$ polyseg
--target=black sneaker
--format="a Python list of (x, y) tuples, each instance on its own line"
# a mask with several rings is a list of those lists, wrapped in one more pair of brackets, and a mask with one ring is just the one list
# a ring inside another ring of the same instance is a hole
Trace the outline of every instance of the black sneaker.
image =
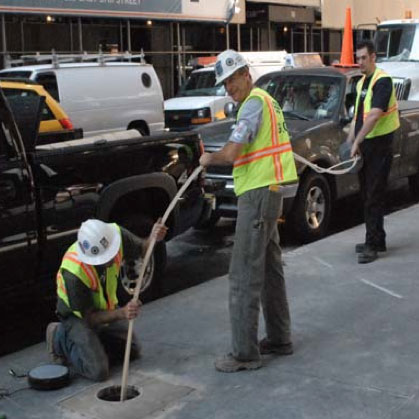
[(273, 354), (282, 355), (282, 356), (287, 355), (292, 355), (293, 353), (293, 346), (291, 342), (290, 343), (282, 344), (274, 344), (270, 342), (266, 337), (259, 342), (259, 350), (261, 355)]
[(365, 246), (364, 250), (363, 252), (358, 254), (358, 263), (362, 264), (374, 262), (378, 257), (378, 255), (376, 250), (372, 249), (368, 246)]
[[(358, 253), (363, 253), (366, 245), (365, 243), (359, 243), (355, 245), (355, 252)], [(378, 252), (386, 252), (387, 250), (385, 243), (384, 245), (374, 246), (374, 250)]]

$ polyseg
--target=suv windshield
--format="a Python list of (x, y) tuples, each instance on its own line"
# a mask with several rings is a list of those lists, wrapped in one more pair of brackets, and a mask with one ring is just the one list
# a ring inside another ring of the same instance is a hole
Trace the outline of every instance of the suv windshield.
[(192, 72), (188, 79), (186, 81), (181, 87), (177, 95), (178, 97), (193, 96), (225, 96), (225, 90), (223, 85), (215, 86), (215, 74), (213, 70), (209, 71), (202, 71)]
[(316, 120), (331, 118), (339, 108), (341, 92), (340, 85), (341, 81), (340, 78), (334, 77), (312, 76), (300, 74), (298, 75), (280, 75), (273, 78), (265, 77), (259, 80), (256, 84), (267, 91), (277, 100), (283, 111), (284, 115), (287, 119)]
[(416, 25), (412, 24), (413, 25), (394, 26), (382, 27), (377, 30), (375, 42), (377, 53), (378, 62), (387, 61), (410, 61), (410, 55), (415, 34)]

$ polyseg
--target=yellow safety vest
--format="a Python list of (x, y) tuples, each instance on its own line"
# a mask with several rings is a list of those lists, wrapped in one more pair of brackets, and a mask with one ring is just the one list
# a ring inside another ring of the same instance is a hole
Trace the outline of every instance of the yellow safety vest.
[[(382, 115), (376, 123), (373, 129), (369, 132), (365, 138), (371, 138), (388, 134), (395, 131), (400, 125), (397, 101), (395, 90), (391, 77), (382, 70), (378, 68), (376, 68), (371, 81), (368, 87), (366, 95), (364, 99), (364, 105), (363, 122), (366, 118), (371, 109), (373, 90), (375, 84), (380, 78), (389, 77), (392, 82), (392, 91), (387, 111), (382, 114)], [(366, 76), (365, 75), (358, 81), (357, 88), (357, 96), (355, 108), (355, 121), (357, 116), (358, 108), (362, 87)]]
[[(96, 268), (92, 265), (85, 264), (78, 259), (78, 255), (76, 249), (76, 243), (73, 243), (69, 248), (63, 257), (61, 265), (58, 271), (56, 279), (57, 287), (57, 296), (71, 309), (70, 304), (62, 271), (67, 270), (81, 280), (91, 291), (95, 310), (114, 310), (118, 302), (117, 295), (117, 282), (123, 257), (123, 250), (121, 245), (112, 265), (106, 269), (106, 296), (105, 294), (98, 274)], [(77, 317), (82, 318), (81, 311), (72, 310)], [(119, 226), (115, 225), (118, 229), (121, 235)]]
[(247, 191), (265, 186), (279, 184), (285, 184), (297, 182), (298, 178), (290, 140), (281, 109), (276, 101), (266, 92), (259, 88), (253, 88), (250, 94), (242, 104), (238, 113), (237, 119), (239, 119), (244, 104), (249, 100), (253, 98), (257, 98), (262, 101), (263, 107), (261, 124), (258, 132), (253, 141), (249, 144), (245, 144), (240, 155), (235, 161), (233, 172), (235, 192), (237, 197)]

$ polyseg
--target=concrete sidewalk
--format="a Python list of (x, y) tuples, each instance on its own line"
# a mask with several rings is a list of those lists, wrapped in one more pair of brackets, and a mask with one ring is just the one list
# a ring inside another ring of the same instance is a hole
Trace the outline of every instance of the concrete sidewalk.
[[(93, 384), (81, 378), (74, 378), (70, 386), (60, 390), (47, 392), (25, 389), (0, 399), (0, 413), (5, 413), (8, 418), (124, 419), (139, 418), (296, 419), (361, 419), (419, 419), (419, 338), (419, 236), (418, 231), (419, 205), (387, 216), (388, 252), (372, 264), (362, 265), (357, 264), (353, 245), (364, 237), (363, 225), (289, 252), (284, 257), (292, 319), (295, 353), (292, 357), (264, 357), (264, 368), (255, 371), (226, 374), (216, 372), (213, 366), (214, 357), (228, 352), (230, 339), (227, 300), (227, 277), (222, 277), (146, 305), (135, 327), (143, 345), (143, 358), (130, 365), (129, 384), (137, 386), (142, 395), (124, 403), (103, 401), (96, 398), (97, 391), (109, 386), (120, 384), (121, 368), (114, 370), (110, 382)], [(40, 344), (2, 358), (0, 364), (0, 387), (13, 391), (27, 386), (25, 378), (14, 378), (7, 372), (11, 368), (18, 372), (26, 371), (47, 361), (44, 344)]]

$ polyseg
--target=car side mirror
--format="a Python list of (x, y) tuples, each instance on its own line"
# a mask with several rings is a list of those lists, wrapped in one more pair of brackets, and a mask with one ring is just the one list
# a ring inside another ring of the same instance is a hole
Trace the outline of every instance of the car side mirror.
[(351, 106), (350, 107), (348, 111), (348, 116), (350, 119), (351, 120), (353, 119), (355, 111), (355, 106), (353, 105)]
[(342, 125), (346, 125), (350, 123), (353, 119), (354, 115), (354, 107), (355, 106), (351, 105), (346, 116), (341, 117), (340, 121)]
[(236, 113), (237, 109), (235, 104), (233, 102), (229, 102), (224, 105), (224, 113), (226, 117), (234, 117)]

